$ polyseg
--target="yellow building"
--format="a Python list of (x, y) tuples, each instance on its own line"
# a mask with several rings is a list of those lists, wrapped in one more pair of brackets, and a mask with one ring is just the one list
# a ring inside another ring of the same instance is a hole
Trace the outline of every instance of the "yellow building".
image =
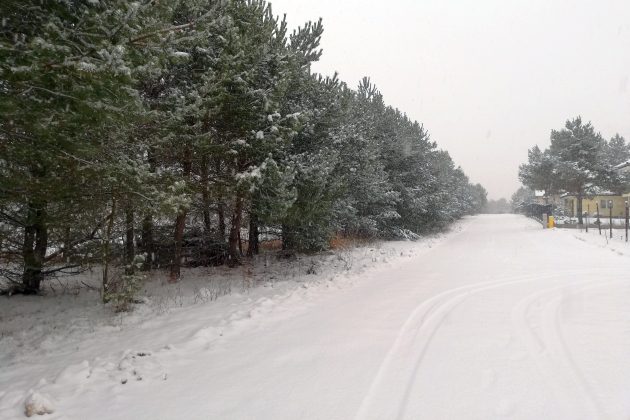
[[(625, 217), (625, 203), (628, 198), (623, 196), (612, 193), (599, 193), (601, 194), (584, 197), (582, 200), (582, 212), (594, 217), (597, 212), (597, 207), (599, 204), (599, 213), (601, 217), (608, 217), (610, 214), (610, 203), (612, 203), (612, 213), (613, 217)], [(562, 196), (564, 203), (564, 207), (568, 216), (577, 217), (577, 196), (566, 194)]]

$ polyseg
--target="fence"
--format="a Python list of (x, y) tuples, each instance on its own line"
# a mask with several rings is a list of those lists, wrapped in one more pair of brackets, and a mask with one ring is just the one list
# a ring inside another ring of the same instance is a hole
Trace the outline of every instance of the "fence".
[(578, 218), (572, 217), (558, 217), (556, 220), (556, 227), (566, 229), (584, 229), (587, 233), (589, 229), (598, 231), (600, 235), (608, 235), (611, 239), (613, 236), (613, 231), (623, 230), (625, 236), (625, 240), (627, 243), (629, 239), (630, 221), (630, 211), (627, 206), (625, 209), (625, 217), (611, 217), (609, 213), (607, 217), (604, 213), (594, 217), (591, 215), (585, 214), (583, 217), (583, 223), (579, 224)]
[(529, 204), (522, 204), (517, 210), (521, 213), (540, 222), (542, 224), (546, 224), (546, 220), (543, 221), (543, 214), (551, 215), (553, 209), (552, 205), (546, 205), (531, 203)]

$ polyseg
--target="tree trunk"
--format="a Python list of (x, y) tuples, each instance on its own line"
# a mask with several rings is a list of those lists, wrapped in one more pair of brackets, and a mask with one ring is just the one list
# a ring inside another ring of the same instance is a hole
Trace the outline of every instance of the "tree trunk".
[[(217, 207), (218, 223), (219, 238), (221, 241), (225, 241), (226, 232), (225, 213), (225, 206), (223, 202), (219, 202)], [(222, 199), (222, 197), (219, 198)]]
[(143, 271), (148, 271), (152, 269), (153, 263), (154, 246), (153, 237), (153, 222), (151, 214), (147, 214), (143, 220), (142, 225), (142, 231), (141, 236), (142, 246), (141, 251), (145, 254), (145, 258), (143, 266)]
[(288, 228), (284, 223), (281, 228), (281, 232), (282, 248), (283, 252), (289, 248), (289, 241), (288, 236), (289, 238), (288, 232)]
[(61, 255), (61, 256), (67, 264), (70, 260), (70, 249), (72, 248), (71, 243), (72, 243), (70, 227), (66, 227), (64, 230), (63, 248), (64, 250)]
[(104, 304), (109, 301), (108, 291), (109, 281), (109, 264), (111, 248), (111, 239), (116, 210), (116, 199), (112, 198), (111, 212), (108, 218), (108, 221), (103, 242), (102, 259), (103, 270), (102, 277), (102, 297)]
[(248, 246), (247, 256), (252, 257), (259, 253), (259, 238), (258, 221), (256, 216), (254, 212), (250, 210), (250, 216)]
[(24, 293), (35, 293), (39, 290), (41, 281), (40, 275), (37, 274), (41, 272), (42, 267), (38, 267), (35, 260), (34, 250), (35, 238), (35, 228), (33, 224), (25, 225), (24, 233), (23, 250), (22, 252), (24, 267), (22, 278), (22, 286)]
[[(155, 248), (153, 237), (153, 216), (151, 212), (147, 212), (142, 222), (142, 231), (141, 236), (142, 246), (141, 251), (146, 255), (142, 269), (144, 271), (149, 271), (153, 268)], [(151, 173), (155, 173), (157, 164), (153, 150), (149, 149), (147, 159)]]
[(134, 210), (133, 206), (129, 205), (126, 209), (125, 218), (126, 231), (125, 240), (125, 262), (127, 266), (126, 271), (127, 274), (133, 274), (134, 270), (133, 264), (135, 257), (135, 242), (134, 244), (135, 237), (134, 214)]
[[(218, 220), (218, 239), (223, 242), (225, 241), (226, 237), (225, 208), (223, 193), (221, 188), (219, 185), (218, 194), (217, 212)], [(215, 172), (217, 177), (221, 177), (221, 161), (218, 157), (214, 160)]]
[(577, 210), (578, 224), (581, 225), (583, 224), (583, 212), (582, 199), (583, 195), (582, 191), (579, 191), (577, 195)]
[(210, 212), (205, 202), (207, 198), (203, 197), (204, 203), (203, 215), (204, 229), (204, 234), (206, 238), (210, 237), (211, 224), (210, 213)]
[(39, 292), (42, 281), (44, 277), (43, 268), (45, 258), (47, 250), (48, 238), (48, 229), (46, 221), (46, 203), (34, 201), (28, 203), (28, 222), (24, 232), (23, 255), (24, 268), (22, 278), (22, 288), (21, 292), (25, 294), (35, 294)]
[(229, 252), (229, 266), (232, 267), (240, 265), (240, 252), (239, 248), (240, 244), (240, 232), (242, 217), (243, 200), (239, 193), (237, 196), (234, 211), (232, 216), (229, 240), (228, 248)]
[[(174, 237), (174, 252), (172, 262), (170, 268), (169, 283), (175, 283), (179, 281), (181, 274), (181, 270), (182, 250), (186, 219), (188, 213), (187, 209), (180, 209), (179, 213), (176, 219)], [(192, 165), (190, 150), (187, 148), (183, 166), (183, 176), (186, 181), (188, 181), (191, 173)]]
[(206, 238), (210, 237), (211, 226), (210, 211), (210, 199), (208, 185), (209, 181), (208, 172), (208, 162), (206, 157), (203, 157), (201, 164), (201, 173), (202, 195), (202, 208), (204, 227), (204, 233)]
[(174, 238), (174, 249), (173, 260), (170, 268), (169, 283), (175, 283), (179, 281), (181, 274), (182, 247), (187, 211), (181, 210), (176, 219)]

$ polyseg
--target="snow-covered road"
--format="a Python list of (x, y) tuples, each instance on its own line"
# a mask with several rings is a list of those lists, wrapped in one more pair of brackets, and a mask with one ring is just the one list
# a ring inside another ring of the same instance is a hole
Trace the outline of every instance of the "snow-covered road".
[[(237, 332), (213, 341), (203, 339), (217, 332), (216, 327), (199, 325), (191, 342), (155, 349), (158, 340), (153, 333), (142, 348), (154, 350), (150, 356), (128, 354), (131, 371), (159, 372), (160, 378), (148, 377), (122, 385), (114, 381), (91, 384), (82, 378), (82, 386), (47, 388), (58, 400), (52, 419), (401, 419), (630, 419), (630, 257), (577, 239), (570, 231), (543, 231), (537, 223), (520, 216), (477, 216), (466, 221), (463, 229), (421, 255), (403, 261), (394, 269), (368, 271), (354, 286), (321, 293), (307, 301), (288, 295), (282, 301), (262, 302), (274, 308)], [(86, 362), (73, 368), (65, 377), (95, 376), (95, 365), (106, 370), (106, 364)], [(187, 323), (195, 322), (195, 317), (188, 315)]]

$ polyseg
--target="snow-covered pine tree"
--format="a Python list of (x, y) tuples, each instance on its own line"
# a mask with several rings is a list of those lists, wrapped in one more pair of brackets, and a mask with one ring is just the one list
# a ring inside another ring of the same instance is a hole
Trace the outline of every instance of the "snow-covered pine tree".
[(131, 45), (131, 41), (143, 33), (150, 9), (141, 4), (115, 0), (98, 2), (66, 2), (60, 1), (38, 2), (9, 0), (1, 4), (2, 24), (0, 31), (0, 134), (2, 153), (1, 204), (4, 222), (14, 226), (10, 252), (21, 253), (21, 263), (5, 270), (3, 274), (14, 281), (16, 292), (36, 293), (44, 277), (75, 267), (79, 263), (69, 262), (70, 255), (78, 246), (93, 240), (106, 223), (102, 216), (105, 203), (110, 201), (111, 185), (120, 182), (121, 173), (115, 180), (107, 178), (114, 154), (104, 152), (117, 150), (117, 141), (126, 137), (126, 130), (141, 108), (141, 102), (133, 86), (133, 62), (139, 55)]
[(334, 174), (343, 180), (343, 195), (335, 204), (338, 229), (348, 235), (367, 237), (391, 237), (396, 234), (392, 229), (400, 217), (396, 210), (397, 201), (399, 194), (393, 190), (382, 159), (383, 131), (380, 126), (383, 119), (383, 111), (385, 107), (382, 96), (368, 78), (363, 78), (356, 93), (345, 90), (350, 99), (350, 105), (340, 136), (343, 141), (339, 141), (340, 159)]
[(605, 168), (602, 177), (602, 187), (615, 192), (622, 193), (630, 184), (630, 173), (618, 170), (617, 166), (626, 163), (630, 160), (630, 144), (625, 141), (624, 137), (617, 134), (605, 143), (602, 160), (602, 164)]
[[(252, 216), (250, 222), (255, 232), (256, 210), (266, 212), (262, 207), (269, 203), (264, 194), (255, 194), (258, 187), (264, 183), (269, 194), (270, 183), (261, 178), (267, 175), (278, 181), (284, 178), (285, 168), (275, 160), (281, 158), (293, 132), (294, 118), (280, 113), (291, 70), (286, 34), (286, 23), (273, 15), (270, 5), (266, 1), (231, 2), (226, 9), (229, 25), (219, 34), (221, 49), (213, 65), (213, 76), (205, 81), (206, 93), (203, 102), (206, 108), (208, 125), (213, 130), (206, 138), (205, 149), (213, 156), (209, 160), (211, 174), (217, 182), (208, 190), (222, 202), (227, 202), (227, 206), (221, 208), (221, 214), (226, 208), (231, 212), (228, 240), (229, 260), (232, 265), (238, 264), (240, 259), (241, 229), (246, 209)], [(285, 195), (282, 191), (272, 194), (279, 199)], [(253, 204), (252, 199), (260, 199), (261, 203)]]
[(558, 183), (559, 188), (567, 192), (575, 194), (577, 198), (577, 214), (580, 225), (583, 218), (582, 199), (592, 188), (603, 184), (606, 176), (606, 165), (604, 161), (604, 155), (605, 141), (600, 134), (596, 131), (591, 123), (583, 123), (581, 117), (567, 121), (564, 128), (558, 131), (553, 130), (551, 134), (551, 144), (549, 148), (549, 155), (554, 167), (554, 178)]
[(522, 211), (523, 204), (528, 204), (534, 199), (535, 195), (533, 190), (527, 187), (522, 186), (512, 195), (510, 205), (511, 203), (511, 208), (513, 212), (517, 212)]
[(554, 174), (555, 168), (554, 161), (548, 149), (543, 152), (537, 145), (528, 151), (528, 162), (519, 166), (519, 179), (524, 185), (533, 190), (542, 190), (548, 193), (554, 193), (560, 188), (558, 181)]
[(334, 229), (333, 211), (335, 202), (342, 193), (340, 180), (332, 176), (339, 160), (339, 148), (337, 144), (341, 139), (345, 103), (341, 83), (337, 77), (327, 78), (306, 74), (301, 82), (300, 89), (290, 102), (290, 112), (299, 117), (300, 127), (290, 146), (288, 164), (295, 169), (295, 180), (293, 185), (297, 193), (296, 200), (289, 209), (282, 225), (283, 246), (287, 249), (306, 251), (314, 251), (328, 248)]
[(607, 164), (614, 167), (614, 166), (630, 161), (630, 143), (626, 142), (625, 138), (617, 133), (606, 144), (604, 152), (604, 158)]

